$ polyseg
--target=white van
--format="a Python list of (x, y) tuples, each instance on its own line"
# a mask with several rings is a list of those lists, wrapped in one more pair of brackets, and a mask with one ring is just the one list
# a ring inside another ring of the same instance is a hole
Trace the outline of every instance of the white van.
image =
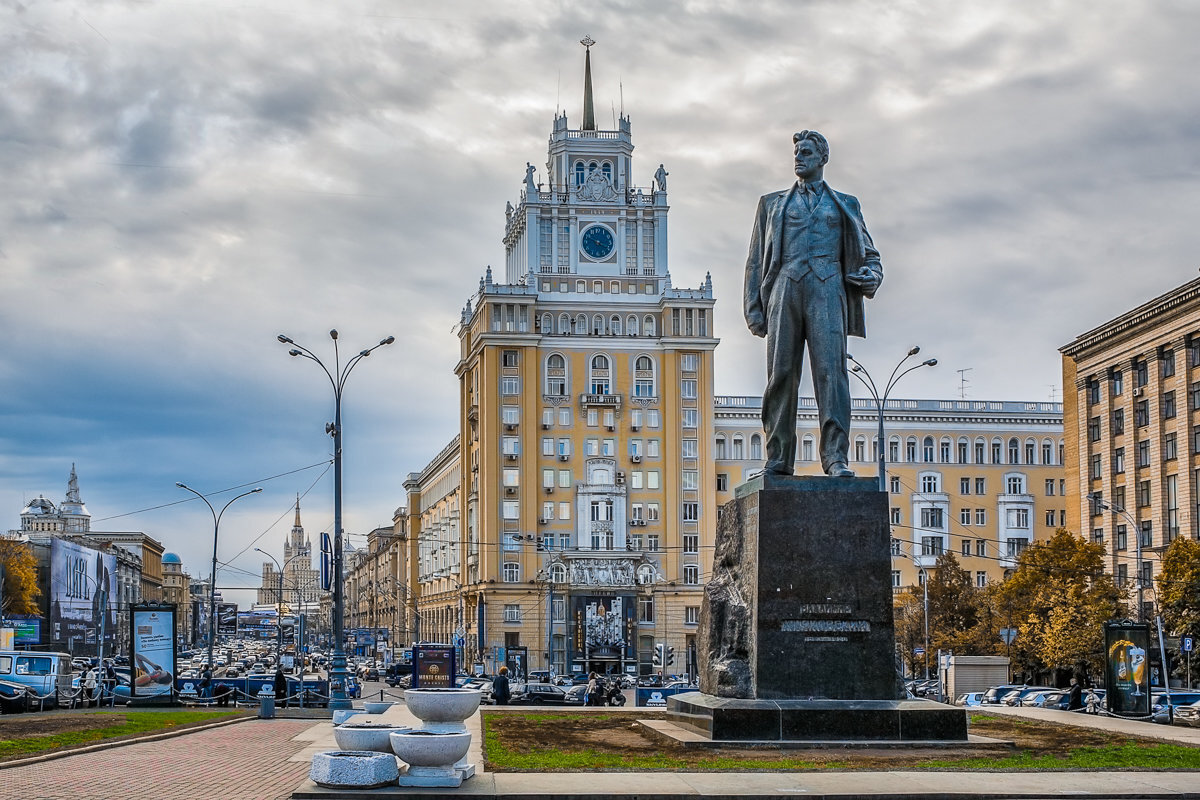
[(45, 697), (46, 706), (54, 706), (60, 703), (68, 704), (72, 689), (72, 676), (71, 655), (67, 653), (18, 650), (0, 650), (0, 679), (24, 685), (31, 688), (40, 697)]

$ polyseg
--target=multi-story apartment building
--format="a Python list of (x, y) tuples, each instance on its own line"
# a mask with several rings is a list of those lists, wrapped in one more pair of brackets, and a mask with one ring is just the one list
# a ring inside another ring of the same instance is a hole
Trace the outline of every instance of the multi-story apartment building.
[(189, 575), (184, 571), (181, 558), (175, 553), (167, 552), (162, 555), (163, 581), (163, 599), (165, 603), (177, 605), (177, 638), (184, 644), (189, 643), (194, 625), (190, 586), (191, 580)]
[[(1063, 461), (1062, 404), (1050, 402), (889, 399), (884, 410), (886, 446), (885, 457), (893, 538), (893, 585), (898, 588), (920, 583), (942, 553), (951, 549), (980, 586), (1003, 578), (1024, 548), (1067, 524), (1069, 506)], [(734, 487), (763, 467), (761, 397), (717, 396), (714, 408), (717, 505), (732, 499)], [(850, 438), (851, 467), (861, 477), (878, 476), (878, 410), (873, 400), (853, 399)], [(822, 475), (817, 445), (819, 431), (815, 399), (806, 397), (799, 400), (796, 474)]]
[[(407, 590), (404, 582), (407, 541), (406, 510), (402, 508), (395, 511), (392, 526), (375, 528), (367, 535), (366, 546), (345, 550), (345, 628), (355, 636), (355, 651), (365, 654), (369, 651), (378, 653), (389, 651), (394, 644), (412, 641), (408, 627), (408, 611), (403, 599)], [(320, 607), (313, 607), (310, 613), (315, 616), (321, 614)]]
[[(1195, 279), (1083, 334), (1062, 348), (1063, 384), (1068, 393), (1064, 417), (1068, 490), (1073, 501), (1068, 513), (1068, 524), (1106, 546), (1111, 573), (1133, 586), (1140, 565), (1142, 586), (1152, 594), (1154, 577), (1161, 569), (1161, 553), (1178, 536), (1200, 537), (1200, 334), (1200, 279)], [(1152, 595), (1143, 599), (1150, 606)]]

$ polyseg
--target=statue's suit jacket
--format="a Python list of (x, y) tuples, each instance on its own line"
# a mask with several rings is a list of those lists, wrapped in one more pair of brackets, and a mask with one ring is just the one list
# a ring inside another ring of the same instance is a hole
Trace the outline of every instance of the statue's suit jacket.
[[(745, 273), (744, 310), (747, 320), (756, 313), (761, 319), (766, 320), (766, 305), (782, 265), (784, 210), (798, 186), (794, 184), (790, 188), (762, 196), (758, 204)], [(864, 294), (859, 286), (845, 281), (845, 276), (859, 271), (865, 266), (882, 278), (880, 257), (865, 226), (857, 197), (835, 191), (826, 183), (825, 188), (842, 213), (842, 276), (847, 298), (847, 335), (865, 337)]]

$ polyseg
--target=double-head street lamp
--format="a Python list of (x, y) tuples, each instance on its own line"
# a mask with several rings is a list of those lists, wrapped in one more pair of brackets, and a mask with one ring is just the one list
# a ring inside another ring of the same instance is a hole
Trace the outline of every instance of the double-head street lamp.
[[(256, 546), (254, 550), (270, 558), (274, 561), (278, 569), (277, 621), (277, 644), (276, 663), (278, 667), (282, 667), (282, 639), (283, 581), (285, 569), (292, 561), (308, 554), (298, 552), (281, 565), (277, 558), (272, 554)], [(300, 589), (297, 588), (297, 596)]]
[(370, 348), (362, 350), (343, 366), (340, 361), (337, 330), (332, 330), (328, 333), (334, 344), (334, 368), (331, 372), (314, 353), (282, 334), (277, 337), (279, 342), (293, 346), (287, 353), (294, 357), (303, 357), (316, 363), (326, 375), (334, 391), (335, 421), (326, 425), (326, 433), (332, 436), (334, 441), (334, 492), (333, 614), (333, 628), (334, 648), (330, 673), (330, 710), (343, 710), (352, 708), (345, 691), (347, 675), (344, 645), (344, 616), (342, 518), (342, 439), (341, 404), (345, 382), (356, 365), (378, 348), (395, 342), (395, 336), (389, 336)]
[(1135, 536), (1136, 554), (1137, 618), (1139, 622), (1145, 620), (1143, 600), (1143, 562), (1141, 538), (1141, 529), (1136, 519), (1124, 508), (1118, 508), (1103, 499), (1101, 493), (1097, 492), (1089, 493), (1089, 498), (1097, 508), (1110, 511), (1123, 517), (1129, 524)]
[(176, 486), (197, 495), (209, 507), (214, 523), (214, 535), (212, 565), (212, 575), (210, 589), (210, 620), (208, 644), (208, 669), (212, 670), (215, 664), (214, 659), (214, 647), (217, 631), (216, 600), (215, 601), (216, 587), (215, 573), (217, 566), (217, 548), (220, 519), (225, 511), (234, 502), (242, 497), (261, 492), (262, 488), (256, 488), (233, 497), (218, 513), (205, 496), (181, 482), (177, 482)]
[(938, 362), (935, 357), (913, 365), (901, 371), (906, 362), (920, 352), (920, 346), (913, 346), (892, 371), (891, 375), (881, 391), (863, 365), (848, 353), (847, 358), (851, 364), (850, 371), (868, 390), (877, 407), (878, 421), (877, 439), (879, 491), (887, 492), (885, 464), (884, 407), (891, 392), (902, 377), (919, 368), (936, 366)]

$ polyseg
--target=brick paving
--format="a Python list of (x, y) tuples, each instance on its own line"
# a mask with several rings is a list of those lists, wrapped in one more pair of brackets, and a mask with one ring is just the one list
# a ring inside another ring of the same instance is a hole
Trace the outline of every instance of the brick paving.
[(0, 798), (24, 800), (87, 800), (98, 798), (118, 800), (205, 800), (270, 800), (287, 798), (308, 773), (309, 761), (288, 761), (309, 743), (294, 738), (314, 725), (314, 720), (252, 720), (152, 742), (144, 742), (17, 767), (0, 769)]

